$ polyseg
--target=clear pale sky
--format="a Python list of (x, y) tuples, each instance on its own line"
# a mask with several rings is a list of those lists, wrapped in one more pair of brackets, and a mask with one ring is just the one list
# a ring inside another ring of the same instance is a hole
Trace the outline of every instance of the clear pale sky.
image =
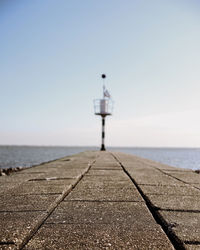
[(28, 0), (0, 0), (0, 144), (35, 145), (91, 145), (98, 146), (100, 142), (101, 123), (100, 117), (93, 115), (93, 99), (102, 97), (102, 81), (100, 77), (103, 72), (107, 75), (106, 86), (115, 101), (113, 116), (106, 119), (106, 145), (113, 146), (146, 146), (200, 147), (200, 0), (100, 0)]

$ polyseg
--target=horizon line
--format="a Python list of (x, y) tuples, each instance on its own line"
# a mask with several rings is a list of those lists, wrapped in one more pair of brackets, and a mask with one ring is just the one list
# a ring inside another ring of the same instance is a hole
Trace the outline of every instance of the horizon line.
[[(77, 147), (93, 148), (100, 148), (100, 146), (94, 145), (52, 145), (34, 144), (0, 144), (0, 147), (6, 146), (27, 147), (69, 147), (73, 148)], [(106, 148), (135, 148), (135, 149), (140, 148), (144, 148), (161, 149), (159, 148), (168, 149), (166, 148), (173, 149), (200, 149), (200, 146), (112, 146), (108, 145), (110, 146), (106, 146)]]

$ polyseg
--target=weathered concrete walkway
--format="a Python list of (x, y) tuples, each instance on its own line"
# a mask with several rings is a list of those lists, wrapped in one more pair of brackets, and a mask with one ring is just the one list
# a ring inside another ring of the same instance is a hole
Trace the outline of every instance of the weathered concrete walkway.
[(68, 157), (5, 176), (0, 176), (0, 249), (163, 249), (200, 249), (200, 176), (192, 171), (175, 168), (147, 160), (121, 153), (99, 152), (86, 152)]

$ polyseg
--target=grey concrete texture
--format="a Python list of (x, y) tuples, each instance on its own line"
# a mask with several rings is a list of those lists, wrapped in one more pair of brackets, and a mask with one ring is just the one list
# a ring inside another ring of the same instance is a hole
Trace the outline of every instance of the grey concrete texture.
[(37, 170), (36, 172), (33, 172), (33, 167), (30, 175), (29, 172), (30, 169), (28, 169), (22, 172), (19, 172), (18, 175), (22, 175), (22, 173), (25, 177), (26, 175), (30, 178), (27, 179), (34, 179), (49, 178), (53, 177), (58, 178), (76, 178), (77, 176), (82, 174), (88, 167), (88, 162), (78, 162), (74, 160), (68, 161), (63, 161), (57, 160), (57, 161), (49, 163), (49, 165), (47, 164), (42, 165), (39, 169), (39, 167), (34, 167), (38, 169)]
[(118, 170), (109, 170), (111, 169), (105, 170), (97, 170), (99, 169), (95, 170), (91, 169), (86, 175), (99, 176), (112, 176), (110, 177), (115, 176), (120, 178), (118, 179), (125, 178), (127, 177), (123, 175), (125, 174), (124, 173), (122, 169)]
[(185, 248), (188, 250), (199, 250), (200, 249), (199, 244), (195, 244), (197, 243), (193, 244), (185, 244)]
[(59, 224), (61, 223), (72, 224), (121, 224), (119, 225), (125, 224), (126, 225), (131, 224), (138, 228), (141, 227), (149, 229), (153, 227), (157, 228), (157, 226), (146, 206), (145, 203), (137, 202), (113, 202), (103, 201), (99, 202), (95, 201), (94, 202), (90, 201), (91, 202), (85, 201), (66, 201), (61, 203), (47, 220), (46, 223), (52, 223)]
[(200, 196), (193, 196), (187, 195), (183, 196), (173, 195), (148, 195), (148, 197), (151, 202), (154, 206), (159, 208), (162, 209), (181, 210), (188, 210), (195, 211), (199, 211), (200, 207)]
[[(20, 243), (21, 243), (28, 233), (29, 234), (32, 228), (33, 223), (36, 223), (41, 214), (45, 212), (45, 211), (18, 211), (13, 212), (1, 212), (0, 215), (0, 242), (11, 242), (14, 244), (9, 247), (15, 248), (15, 243), (16, 245)], [(0, 250), (2, 246), (3, 245), (0, 245)]]
[(89, 173), (87, 175), (86, 173), (84, 180), (92, 181), (94, 178), (94, 176), (95, 176), (96, 181), (99, 182), (108, 182), (110, 181), (114, 183), (115, 181), (115, 183), (123, 181), (125, 182), (126, 181), (130, 181), (130, 178), (126, 175), (122, 176), (124, 175), (104, 175), (100, 174), (100, 175), (93, 175)]
[(14, 183), (19, 184), (17, 183), (22, 183), (30, 179), (37, 178), (41, 178), (46, 177), (46, 174), (54, 173), (59, 169), (63, 171), (66, 170), (69, 174), (70, 170), (76, 171), (74, 170), (79, 169), (86, 169), (90, 163), (94, 160), (97, 155), (97, 152), (83, 152), (83, 153), (68, 157), (67, 157), (47, 163), (40, 164), (40, 165), (29, 168), (26, 168), (21, 171), (17, 172), (13, 172), (11, 175), (7, 176), (1, 176), (0, 180), (0, 184), (2, 184), (2, 186), (6, 183)]
[[(182, 243), (186, 249), (200, 249), (200, 208), (200, 192), (198, 179), (199, 175), (190, 170), (175, 168), (149, 160), (121, 153), (89, 151), (60, 159), (5, 176), (0, 177), (1, 192), (0, 197), (0, 249), (135, 249), (179, 249)], [(173, 241), (173, 237), (178, 240)]]
[(46, 209), (57, 197), (57, 195), (48, 195), (44, 194), (46, 195), (1, 195), (0, 198), (0, 212), (9, 211), (29, 211), (46, 210)]
[[(113, 155), (117, 156), (117, 159), (127, 165), (126, 166), (126, 167), (130, 166), (136, 168), (142, 168), (144, 167), (145, 169), (150, 168), (158, 169), (163, 170), (170, 171), (168, 170), (177, 171), (192, 171), (184, 168), (182, 169), (164, 164), (162, 163), (156, 162), (149, 159), (144, 158), (127, 154), (125, 153), (117, 152), (112, 152)], [(134, 160), (133, 162), (133, 158), (134, 156)]]
[(159, 211), (160, 216), (166, 221), (169, 228), (169, 230), (173, 230), (175, 234), (179, 237), (180, 240), (186, 243), (189, 242), (199, 242), (200, 232), (200, 213), (194, 213), (190, 211), (166, 211), (163, 210)]
[(32, 181), (28, 181), (25, 183), (23, 183), (14, 188), (10, 189), (7, 191), (7, 195), (14, 195), (16, 196), (20, 194), (21, 195), (36, 195), (53, 194), (57, 194), (62, 193), (62, 192), (66, 187), (70, 188), (72, 186), (76, 183), (76, 179), (71, 179), (57, 180), (51, 179), (53, 180), (46, 180)]
[(130, 180), (122, 181), (115, 181), (109, 180), (105, 181), (99, 181), (99, 178), (98, 178), (92, 177), (94, 178), (84, 178), (76, 187), (66, 198), (66, 200), (87, 200), (108, 201), (143, 201), (142, 197), (141, 196)]
[[(32, 239), (27, 245), (24, 249), (70, 249), (110, 249), (114, 250), (119, 249), (142, 249), (140, 250), (152, 249), (169, 250), (173, 248), (168, 239), (164, 237), (162, 231), (156, 227), (156, 229), (152, 228), (147, 230), (145, 227), (137, 228), (133, 225), (126, 225), (100, 224), (45, 224)], [(53, 237), (49, 236), (53, 234), (51, 233), (54, 232)]]
[(170, 175), (186, 183), (191, 184), (200, 184), (200, 174), (198, 174), (192, 171), (188, 171), (186, 172), (170, 172), (170, 173), (168, 172)]
[(148, 185), (142, 184), (144, 185), (138, 185), (143, 192), (147, 195), (172, 195), (181, 197), (182, 196), (200, 196), (200, 190), (197, 189), (189, 185), (182, 184), (178, 185), (170, 185), (168, 182), (168, 185), (155, 185), (157, 184), (152, 185)]
[(94, 170), (121, 170), (121, 168), (120, 164), (116, 162), (114, 164), (113, 162), (107, 163), (106, 164), (102, 162), (100, 163), (94, 163), (94, 164), (91, 169)]
[(193, 187), (199, 190), (200, 190), (200, 184), (192, 184)]
[[(1, 190), (0, 197), (0, 249), (21, 249), (21, 245), (27, 238), (31, 237), (32, 232), (40, 226), (51, 211), (75, 185), (79, 180), (82, 174), (84, 174), (99, 153), (89, 152), (91, 153), (86, 152), (70, 157), (70, 161), (66, 158), (49, 163), (43, 164), (17, 172), (12, 173), (10, 176), (1, 176), (0, 179)], [(55, 178), (55, 173), (60, 177), (62, 178)], [(59, 165), (57, 170), (57, 164)], [(64, 178), (66, 174), (67, 178)], [(75, 178), (71, 178), (72, 175)]]
[(200, 183), (199, 185), (200, 175), (188, 169), (179, 169), (168, 166), (145, 159), (141, 159), (137, 157), (137, 161), (133, 161), (133, 156), (126, 157), (122, 153), (114, 154), (121, 163), (125, 169), (131, 176), (151, 207), (160, 219), (168, 232), (176, 237), (178, 241), (183, 243), (185, 249), (200, 249), (200, 220), (199, 222), (200, 214)]
[(32, 238), (27, 245), (27, 249), (40, 249), (50, 245), (58, 249), (173, 249), (172, 245), (160, 226), (157, 224), (138, 191), (130, 179), (125, 173), (120, 165), (112, 155), (105, 152), (101, 152), (95, 163), (76, 186), (58, 206), (48, 218), (45, 223)]
[(139, 169), (138, 168), (136, 169), (130, 166), (125, 168), (128, 172), (137, 183), (140, 184), (165, 185), (182, 185), (182, 183), (176, 179), (170, 176), (166, 175), (159, 171), (153, 168)]
[(4, 183), (0, 183), (0, 196), (2, 194), (6, 194), (8, 191), (9, 190), (14, 188), (20, 185), (20, 183), (15, 183), (11, 182), (13, 183), (6, 182), (2, 182)]

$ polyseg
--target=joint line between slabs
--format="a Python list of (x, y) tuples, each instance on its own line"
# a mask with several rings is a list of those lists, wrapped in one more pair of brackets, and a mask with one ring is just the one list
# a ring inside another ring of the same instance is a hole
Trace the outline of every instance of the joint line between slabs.
[(0, 241), (0, 245), (14, 245), (16, 244), (12, 241)]
[(190, 183), (178, 178), (179, 177), (176, 177), (172, 175), (169, 173), (167, 173), (160, 169), (156, 167), (152, 166), (153, 168), (159, 171), (163, 174), (168, 176), (179, 181), (184, 184), (194, 188), (198, 190), (200, 190), (200, 188), (199, 188), (193, 185), (199, 184), (197, 183)]
[(185, 244), (190, 245), (200, 245), (200, 241), (184, 241)]
[(90, 163), (89, 162), (88, 167), (86, 171), (81, 175), (77, 179), (76, 183), (75, 183), (63, 191), (62, 195), (59, 196), (41, 216), (36, 224), (29, 234), (24, 239), (20, 245), (19, 243), (19, 249), (22, 250), (32, 238), (42, 226), (48, 218), (56, 208), (75, 187), (81, 180), (90, 169), (92, 166), (96, 161), (96, 159)]
[(142, 203), (145, 201), (138, 200), (140, 201), (134, 200), (66, 200), (62, 201), (65, 203), (72, 202), (92, 202), (90, 203), (94, 202), (105, 203), (111, 202), (109, 203)]
[(158, 214), (157, 210), (146, 195), (144, 194), (142, 190), (139, 186), (135, 180), (129, 173), (119, 159), (112, 153), (111, 154), (115, 159), (121, 166), (124, 171), (128, 176), (137, 189), (144, 200), (147, 206), (147, 207), (155, 220), (157, 224), (159, 224), (172, 244), (176, 250), (186, 250), (183, 243), (173, 232), (168, 230), (167, 222), (164, 220), (162, 216)]
[(176, 209), (172, 209), (162, 208), (156, 207), (154, 208), (158, 211), (162, 211), (160, 212), (164, 211), (169, 212), (173, 212), (188, 213), (200, 213), (200, 210), (190, 210)]

